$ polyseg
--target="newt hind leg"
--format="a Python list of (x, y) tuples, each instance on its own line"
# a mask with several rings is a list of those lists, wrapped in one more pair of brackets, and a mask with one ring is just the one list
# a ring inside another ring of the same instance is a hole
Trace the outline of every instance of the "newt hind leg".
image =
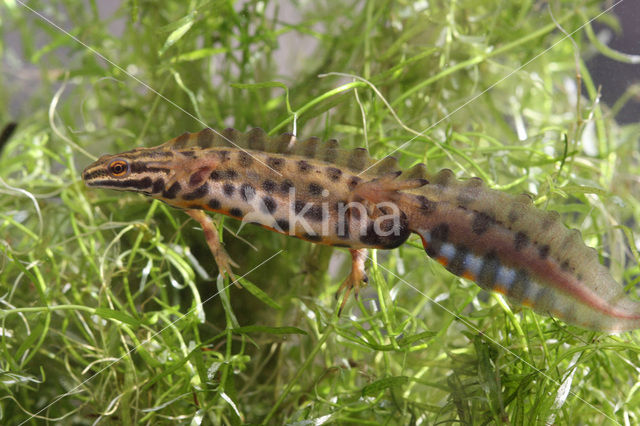
[(349, 249), (352, 257), (352, 262), (351, 271), (336, 293), (336, 299), (339, 297), (340, 293), (344, 291), (344, 295), (338, 313), (339, 317), (351, 292), (354, 291), (354, 296), (357, 300), (361, 283), (367, 283), (368, 281), (364, 266), (367, 255), (367, 249)]

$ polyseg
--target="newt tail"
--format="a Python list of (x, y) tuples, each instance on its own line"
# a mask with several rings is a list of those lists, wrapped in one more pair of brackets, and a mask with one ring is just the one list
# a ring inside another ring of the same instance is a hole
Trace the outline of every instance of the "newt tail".
[(403, 244), (413, 232), (421, 237), (426, 253), (454, 274), (476, 282), (482, 288), (504, 294), (512, 301), (578, 326), (599, 331), (616, 332), (640, 328), (640, 303), (631, 300), (600, 263), (595, 251), (585, 245), (579, 232), (566, 229), (557, 213), (537, 210), (527, 196), (515, 197), (490, 189), (477, 177), (459, 182), (448, 169), (430, 174), (422, 163), (406, 171), (399, 170), (396, 159), (389, 156), (379, 161), (373, 160), (365, 149), (343, 150), (334, 139), (323, 143), (317, 137), (298, 142), (291, 133), (269, 138), (260, 128), (244, 133), (229, 128), (220, 133), (206, 128), (197, 133), (186, 133), (154, 148), (140, 148), (114, 155), (105, 155), (85, 169), (82, 176), (87, 186), (139, 192), (185, 211), (202, 226), (208, 244), (221, 273), (231, 276), (234, 264), (221, 245), (216, 227), (204, 210), (222, 214), (311, 242), (349, 249), (352, 256), (352, 270), (341, 288), (357, 295), (359, 285), (367, 280), (364, 266), (367, 249), (392, 249)]
[(578, 231), (568, 229), (561, 223), (557, 212), (545, 212), (534, 208), (528, 196), (512, 197), (486, 187), (481, 180), (474, 178), (465, 182), (456, 180), (450, 170), (446, 169), (431, 177), (430, 183), (410, 192), (396, 190), (403, 187), (403, 182), (382, 184), (375, 181), (361, 185), (355, 192), (372, 203), (393, 200), (407, 216), (408, 230), (420, 236), (426, 253), (452, 273), (475, 282), (484, 289), (504, 294), (512, 301), (587, 329), (610, 332), (619, 332), (640, 328), (640, 304), (627, 297), (622, 288), (598, 261), (595, 250), (585, 246)]

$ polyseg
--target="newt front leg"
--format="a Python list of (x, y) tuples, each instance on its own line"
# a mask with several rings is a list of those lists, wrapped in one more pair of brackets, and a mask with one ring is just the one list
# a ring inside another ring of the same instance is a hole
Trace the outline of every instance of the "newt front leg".
[(230, 257), (220, 243), (219, 234), (212, 218), (201, 210), (189, 209), (184, 211), (200, 224), (203, 230), (205, 237), (207, 243), (218, 267), (220, 274), (229, 276), (232, 281), (236, 280), (231, 267), (239, 267)]

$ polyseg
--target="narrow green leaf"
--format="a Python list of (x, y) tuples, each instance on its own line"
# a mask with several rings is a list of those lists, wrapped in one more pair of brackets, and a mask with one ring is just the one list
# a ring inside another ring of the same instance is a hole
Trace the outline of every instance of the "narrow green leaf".
[(118, 311), (106, 308), (98, 308), (94, 311), (97, 315), (105, 319), (114, 319), (121, 322), (128, 324), (134, 327), (141, 325), (139, 321), (133, 317), (120, 311)]
[(277, 335), (292, 334), (298, 334), (307, 335), (308, 333), (296, 327), (289, 326), (283, 327), (279, 327), (261, 326), (254, 325), (250, 326), (247, 326), (235, 328), (232, 331), (240, 334), (259, 333), (264, 333)]
[(249, 281), (242, 278), (238, 278), (238, 282), (253, 295), (264, 303), (273, 308), (279, 310), (283, 308), (280, 305), (268, 296), (265, 292), (255, 285)]
[(189, 30), (195, 22), (195, 13), (191, 11), (191, 13), (177, 21), (178, 27), (174, 30), (171, 33), (167, 38), (162, 48), (160, 49), (159, 54), (161, 56), (172, 46), (184, 36)]
[(401, 386), (407, 383), (409, 379), (407, 376), (395, 376), (378, 380), (369, 385), (365, 386), (362, 390), (362, 395), (363, 397), (376, 395), (380, 392), (388, 388)]

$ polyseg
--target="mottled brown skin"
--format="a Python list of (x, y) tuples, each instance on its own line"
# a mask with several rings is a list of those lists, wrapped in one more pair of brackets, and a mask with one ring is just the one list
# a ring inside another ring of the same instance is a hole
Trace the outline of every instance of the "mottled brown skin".
[[(182, 209), (201, 224), (208, 244), (221, 272), (230, 275), (233, 263), (221, 246), (216, 228), (204, 210), (220, 213), (315, 243), (348, 248), (352, 255), (352, 270), (340, 289), (346, 289), (343, 305), (352, 287), (357, 294), (359, 284), (367, 279), (363, 268), (367, 248), (392, 249), (402, 244), (413, 231), (421, 236), (426, 252), (453, 273), (477, 282), (481, 287), (506, 294), (512, 300), (586, 328), (614, 332), (640, 327), (640, 305), (626, 297), (622, 289), (599, 263), (595, 252), (584, 245), (578, 232), (566, 229), (555, 212), (543, 212), (532, 207), (530, 197), (514, 197), (488, 189), (478, 177), (459, 182), (448, 169), (431, 176), (421, 164), (403, 173), (397, 171), (395, 159), (389, 157), (378, 162), (369, 158), (365, 149), (340, 150), (334, 140), (323, 144), (313, 138), (298, 143), (291, 134), (269, 139), (259, 128), (243, 134), (231, 128), (219, 133), (206, 129), (198, 133), (185, 134), (155, 148), (141, 148), (115, 155), (102, 157), (83, 172), (83, 179), (90, 186), (140, 192)], [(382, 230), (394, 232), (376, 232), (376, 223)], [(379, 203), (391, 203), (394, 209)]]

